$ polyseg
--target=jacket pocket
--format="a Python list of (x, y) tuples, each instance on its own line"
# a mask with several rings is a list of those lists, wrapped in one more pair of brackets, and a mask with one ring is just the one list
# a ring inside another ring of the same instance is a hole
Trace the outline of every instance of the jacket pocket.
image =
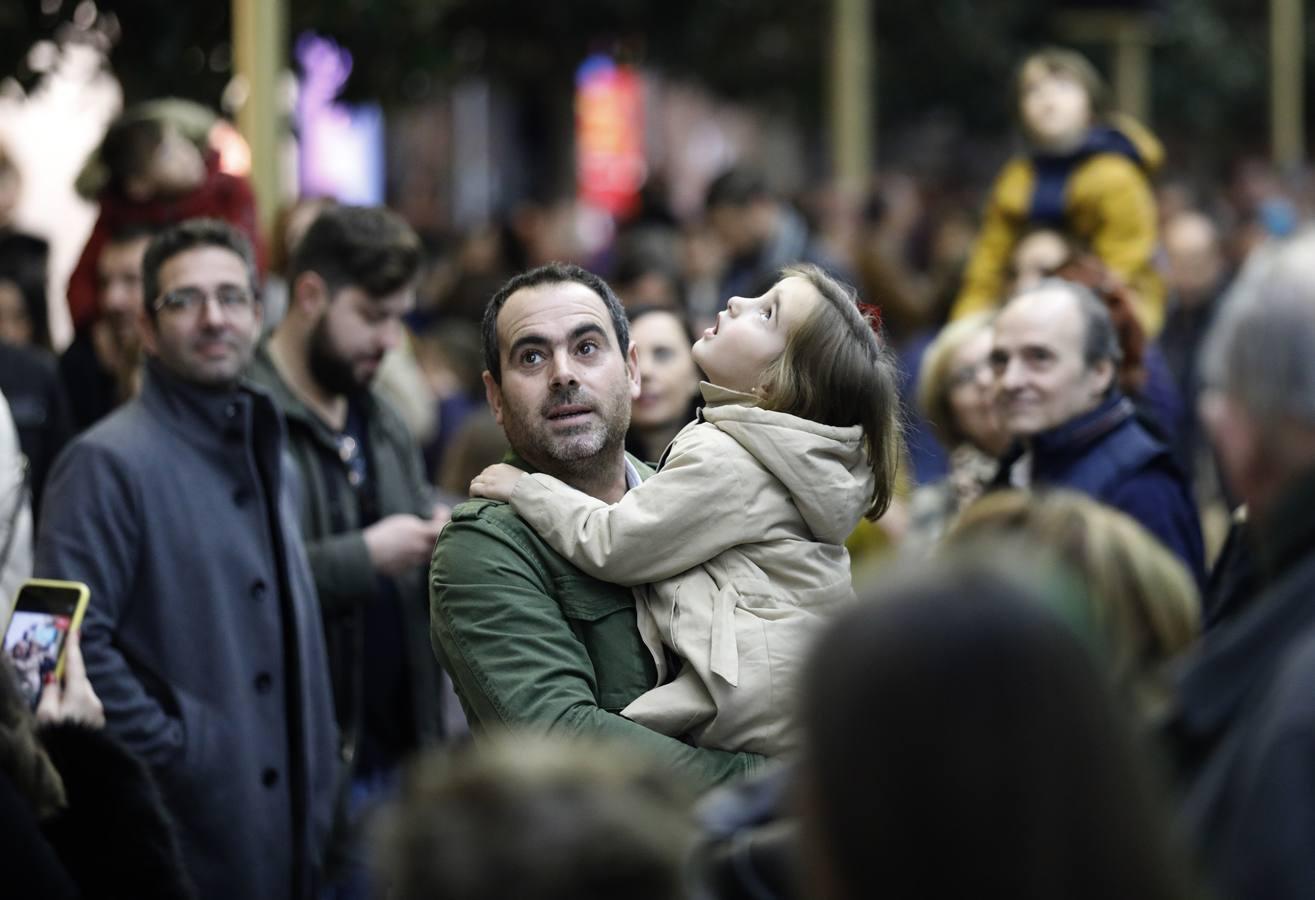
[[(629, 590), (604, 584), (592, 579), (562, 576), (555, 579), (559, 602), (564, 615), (569, 619), (579, 622), (596, 622), (619, 611), (634, 609), (633, 596)], [(600, 591), (600, 586), (607, 590)]]
[(652, 657), (639, 634), (634, 597), (630, 589), (604, 583), (585, 576), (559, 576), (554, 581), (557, 601), (572, 630), (583, 645), (593, 669), (595, 691), (598, 705), (605, 710), (616, 712), (621, 710), (640, 694), (652, 687), (656, 679)]

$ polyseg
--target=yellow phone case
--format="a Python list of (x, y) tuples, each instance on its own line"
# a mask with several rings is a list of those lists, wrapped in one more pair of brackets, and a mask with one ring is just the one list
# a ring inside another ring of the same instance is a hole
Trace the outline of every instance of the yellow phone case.
[(67, 635), (79, 628), (89, 601), (90, 591), (87, 585), (81, 582), (47, 579), (30, 578), (23, 582), (16, 597), (11, 614), (18, 609), (19, 602), (23, 589), (29, 586), (74, 591), (77, 596), (74, 609), (65, 638), (62, 644), (54, 673), (56, 680), (62, 679), (65, 663), (67, 647)]

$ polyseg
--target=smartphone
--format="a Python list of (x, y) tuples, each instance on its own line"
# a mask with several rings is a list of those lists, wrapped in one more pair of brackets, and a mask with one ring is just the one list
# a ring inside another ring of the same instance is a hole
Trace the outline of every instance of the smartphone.
[(17, 672), (20, 690), (32, 709), (36, 708), (43, 686), (48, 680), (62, 677), (65, 659), (65, 649), (69, 633), (80, 626), (90, 595), (87, 585), (79, 582), (38, 579), (27, 579), (20, 588), (3, 638), (3, 651)]

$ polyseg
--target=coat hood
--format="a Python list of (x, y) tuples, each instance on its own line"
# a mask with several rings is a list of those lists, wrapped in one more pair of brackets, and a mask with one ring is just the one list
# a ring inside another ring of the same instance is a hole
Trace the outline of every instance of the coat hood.
[(733, 438), (784, 486), (808, 527), (819, 541), (841, 544), (851, 533), (871, 503), (875, 480), (867, 455), (861, 426), (828, 426), (785, 413), (757, 408), (755, 397), (705, 383), (700, 386), (707, 404), (701, 413), (703, 420)]

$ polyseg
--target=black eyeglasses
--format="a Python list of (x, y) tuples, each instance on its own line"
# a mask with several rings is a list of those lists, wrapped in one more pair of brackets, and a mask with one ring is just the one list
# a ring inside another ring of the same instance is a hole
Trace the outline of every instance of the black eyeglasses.
[(154, 307), (157, 312), (167, 312), (174, 315), (189, 314), (196, 315), (212, 297), (226, 317), (234, 317), (249, 313), (254, 306), (255, 298), (248, 288), (231, 284), (221, 284), (211, 294), (198, 287), (181, 287), (160, 296), (154, 303)]

